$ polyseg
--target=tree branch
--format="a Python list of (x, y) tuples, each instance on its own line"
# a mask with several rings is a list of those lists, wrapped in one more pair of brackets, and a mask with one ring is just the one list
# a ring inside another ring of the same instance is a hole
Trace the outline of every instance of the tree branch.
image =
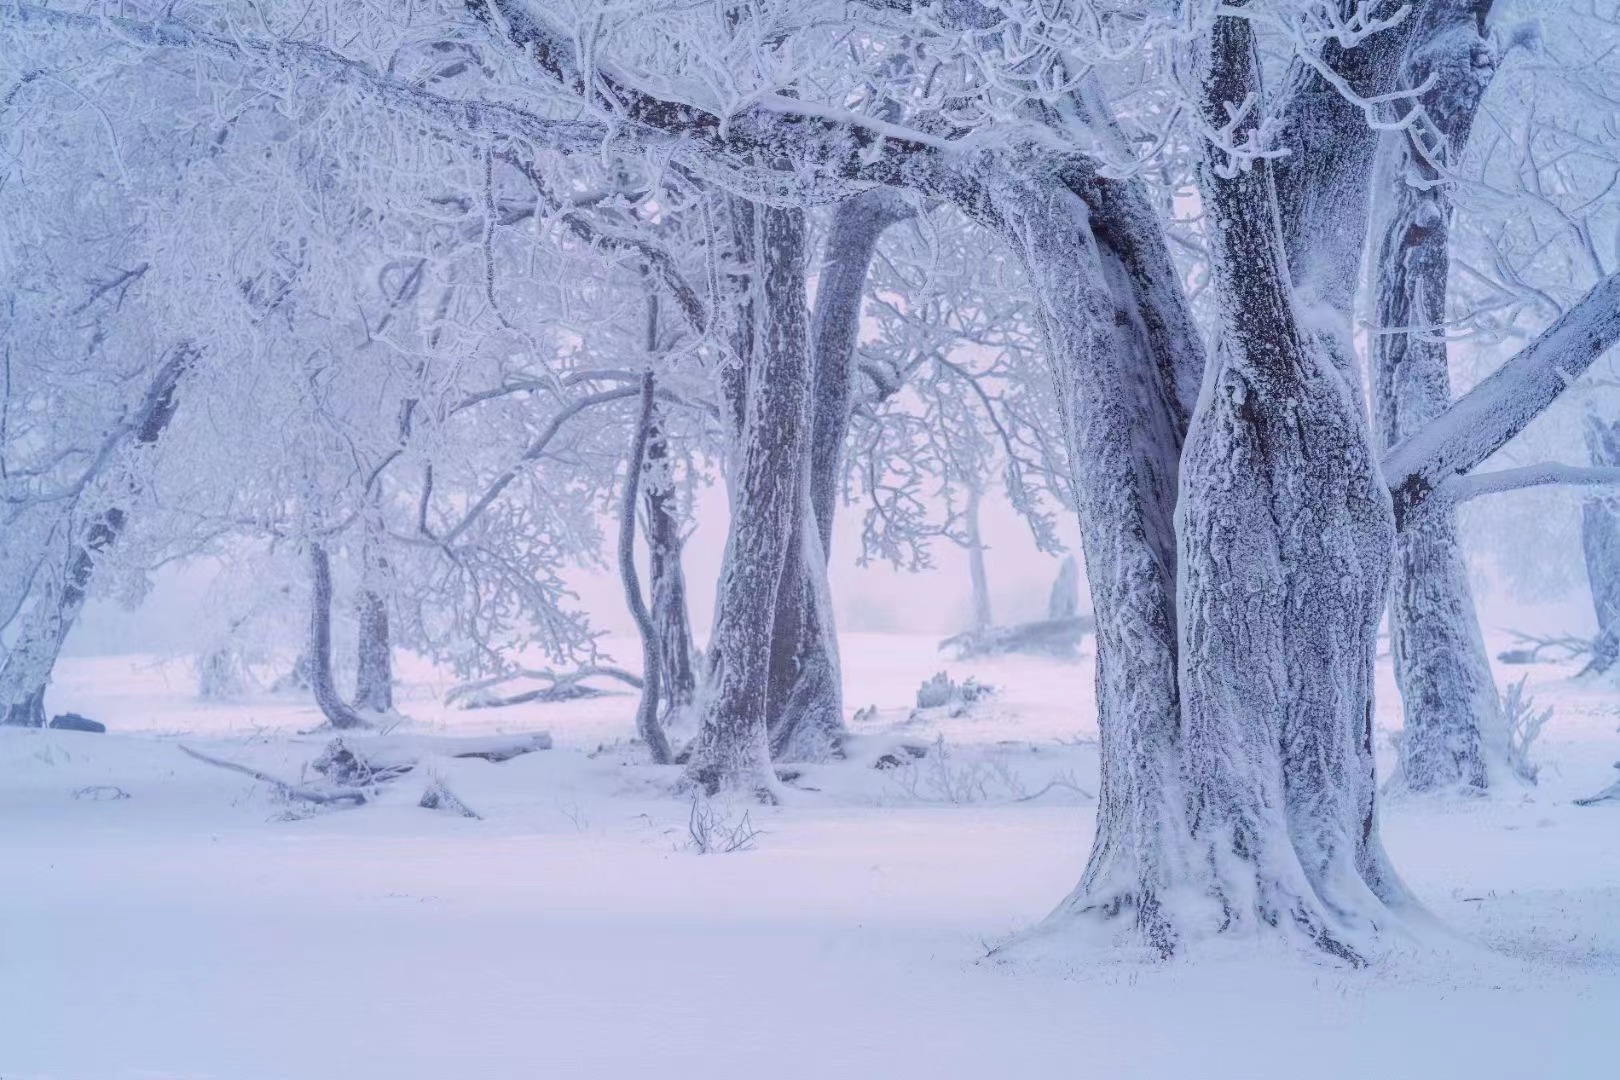
[(1620, 467), (1584, 467), (1553, 463), (1541, 463), (1536, 465), (1492, 471), (1457, 477), (1446, 484), (1444, 494), (1458, 503), (1482, 495), (1523, 489), (1535, 486), (1554, 484), (1589, 486), (1620, 486)]
[(1398, 521), (1449, 479), (1468, 472), (1502, 446), (1552, 403), (1620, 337), (1620, 273), (1603, 280), (1529, 344), (1427, 426), (1391, 450), (1384, 458), (1383, 471), (1394, 498)]

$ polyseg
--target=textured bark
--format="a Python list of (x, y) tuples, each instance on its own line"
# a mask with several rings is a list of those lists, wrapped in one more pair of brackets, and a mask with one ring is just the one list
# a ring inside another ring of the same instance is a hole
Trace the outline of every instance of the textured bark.
[(706, 790), (743, 790), (773, 799), (778, 785), (770, 761), (766, 724), (772, 630), (783, 573), (793, 547), (802, 540), (793, 525), (807, 467), (811, 376), (803, 288), (806, 267), (803, 210), (759, 207), (751, 213), (756, 223), (760, 294), (773, 302), (758, 305), (757, 347), (742, 358), (748, 366), (730, 381), (747, 386), (737, 409), (741, 423), (729, 458), (732, 522), (718, 589), (709, 684), (702, 728), (688, 767), (690, 778)]
[[(1610, 494), (1589, 499), (1582, 508), (1582, 539), (1592, 598), (1598, 624), (1598, 632), (1593, 644), (1592, 657), (1585, 670), (1594, 674), (1612, 670), (1620, 656), (1620, 497)], [(1620, 466), (1620, 420), (1608, 419), (1591, 410), (1585, 417), (1585, 435), (1592, 465), (1602, 467)]]
[[(1454, 162), (1466, 144), (1477, 107), (1495, 69), (1495, 58), (1482, 32), (1490, 0), (1432, 0), (1419, 15), (1401, 71), (1402, 86), (1431, 85), (1421, 98), (1427, 121), (1407, 131), (1385, 134), (1376, 186), (1378, 211), (1371, 264), (1379, 333), (1371, 336), (1374, 417), (1380, 449), (1387, 451), (1437, 419), (1452, 402), (1446, 347), (1437, 328), (1444, 324), (1449, 273), (1451, 190), (1432, 162)], [(1390, 606), (1392, 648), (1405, 716), (1399, 781), (1411, 790), (1486, 789), (1507, 764), (1507, 729), (1483, 641), (1451, 504), (1434, 500), (1403, 519), (1397, 540)]]
[[(1203, 926), (1216, 931), (1274, 929), (1301, 936), (1330, 954), (1358, 961), (1403, 891), (1388, 865), (1378, 838), (1372, 753), (1373, 678), (1376, 632), (1387, 590), (1394, 517), (1359, 404), (1325, 349), (1302, 330), (1294, 307), (1269, 169), (1261, 162), (1227, 177), (1208, 161), (1199, 172), (1223, 317), (1217, 353), (1187, 440), (1179, 512), (1182, 745), (1194, 863), (1214, 873), (1203, 885), (1216, 903)], [(1258, 86), (1259, 61), (1248, 22), (1231, 16), (1215, 22), (1205, 83), (1206, 120), (1216, 123)]]
[[(127, 523), (127, 509), (115, 504), (102, 511), (74, 541), (57, 573), (48, 577), (34, 601), (15, 645), (0, 664), (0, 725), (43, 727), (45, 723), (44, 696), (60, 653), (87, 600), (98, 559), (117, 542)], [(132, 445), (139, 454), (157, 444), (177, 411), (179, 382), (201, 354), (187, 343), (177, 347), (159, 368), (130, 427)], [(124, 494), (131, 499), (138, 492), (131, 490)]]
[[(662, 661), (657, 628), (643, 598), (634, 556), (637, 512), (641, 479), (654, 418), (655, 384), (653, 375), (649, 370), (642, 377), (641, 410), (627, 461), (625, 484), (621, 505), (618, 545), (618, 563), (627, 603), (641, 638), (643, 669), (641, 690), (636, 720), (637, 736), (647, 745), (656, 764), (668, 764), (672, 759), (670, 747), (659, 720), (662, 674)], [(650, 337), (656, 333), (656, 304), (649, 304)]]
[[(1296, 59), (1285, 76), (1276, 107), (1282, 123), (1281, 139), (1290, 152), (1272, 165), (1285, 250), (1296, 304), (1306, 314), (1319, 347), (1327, 350), (1336, 367), (1358, 387), (1351, 324), (1370, 218), (1369, 184), (1380, 145), (1379, 133), (1368, 124), (1361, 110), (1311, 65)], [(1419, 0), (1403, 20), (1347, 48), (1330, 38), (1321, 47), (1321, 59), (1355, 91), (1368, 98), (1393, 91), (1403, 55), (1427, 0)], [(1383, 0), (1370, 6), (1372, 15), (1388, 17), (1406, 0)], [(1338, 0), (1341, 14), (1352, 14), (1357, 0)]]
[[(845, 201), (834, 210), (825, 246), (811, 330), (810, 441), (800, 497), (796, 500), (793, 529), (800, 538), (790, 551), (777, 601), (767, 711), (772, 758), (782, 761), (817, 761), (837, 755), (844, 731), (840, 665), (827, 570), (827, 557), (840, 487), (854, 388), (854, 361), (865, 282), (878, 239), (889, 225), (912, 215), (912, 208), (892, 192), (875, 190)], [(782, 301), (766, 292), (764, 303), (774, 306)]]
[(386, 603), (377, 592), (365, 588), (358, 597), (358, 632), (356, 690), (354, 705), (358, 709), (381, 713), (390, 712), (393, 708), (392, 662), (390, 630)]
[(338, 729), (358, 728), (367, 726), (364, 720), (343, 700), (336, 687), (332, 669), (331, 633), (332, 586), (329, 556), (322, 544), (311, 541), (309, 548), (311, 579), (311, 594), (308, 648), (311, 689), (318, 706), (331, 727)]
[(697, 693), (697, 670), (691, 636), (682, 559), (683, 542), (668, 471), (669, 448), (655, 403), (647, 450), (648, 468), (643, 478), (644, 533), (648, 545), (652, 620), (656, 630), (666, 718), (691, 706)]
[(355, 709), (387, 714), (393, 709), (392, 647), (387, 605), (380, 590), (382, 581), (388, 573), (387, 564), (379, 549), (379, 540), (368, 536), (362, 550), (363, 578), (357, 604), (358, 628)]
[(1096, 838), (1082, 880), (1047, 925), (1087, 918), (1121, 921), (1158, 951), (1173, 948), (1175, 933), (1162, 907), (1185, 830), (1180, 813), (1175, 761), (1180, 699), (1176, 683), (1175, 556), (1173, 521), (1181, 447), (1203, 354), (1156, 222), (1139, 190), (1085, 178), (1046, 176), (1033, 169), (1027, 179), (993, 178), (987, 181), (995, 225), (1018, 254), (1036, 291), (1039, 318), (1064, 427), (1097, 628), (1097, 698), (1101, 744), (1101, 780)]

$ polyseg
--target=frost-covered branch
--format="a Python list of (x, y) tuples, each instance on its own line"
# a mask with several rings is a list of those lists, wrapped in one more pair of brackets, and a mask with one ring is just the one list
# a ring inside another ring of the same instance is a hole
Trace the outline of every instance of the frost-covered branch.
[(1556, 463), (1534, 465), (1459, 476), (1445, 485), (1444, 494), (1458, 503), (1482, 495), (1512, 491), (1541, 485), (1620, 486), (1620, 468), (1575, 466)]
[(1620, 336), (1620, 273), (1598, 284), (1539, 336), (1475, 388), (1457, 400), (1438, 419), (1390, 451), (1383, 460), (1383, 471), (1396, 500), (1397, 515), (1409, 512), (1449, 478), (1466, 473), (1507, 442), (1571, 386)]

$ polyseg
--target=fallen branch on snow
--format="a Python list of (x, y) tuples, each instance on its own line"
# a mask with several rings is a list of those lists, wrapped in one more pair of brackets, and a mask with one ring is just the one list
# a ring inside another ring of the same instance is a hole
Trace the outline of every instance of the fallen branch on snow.
[(324, 792), (303, 785), (293, 784), (247, 766), (196, 751), (182, 744), (178, 748), (187, 755), (205, 763), (245, 775), (276, 788), (289, 797), (323, 805), (338, 804), (362, 805), (368, 801), (368, 796), (364, 791), (353, 789)]

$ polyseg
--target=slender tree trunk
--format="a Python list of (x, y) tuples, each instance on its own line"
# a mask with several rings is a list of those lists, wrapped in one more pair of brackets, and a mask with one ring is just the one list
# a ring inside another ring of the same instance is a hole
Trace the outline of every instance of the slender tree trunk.
[(913, 208), (893, 192), (875, 188), (836, 206), (824, 245), (812, 327), (812, 350), (814, 361), (811, 462), (811, 503), (823, 558), (830, 557), (833, 523), (842, 486), (844, 455), (853, 400), (856, 374), (855, 359), (866, 280), (878, 241), (889, 226), (912, 217)]
[[(1380, 449), (1389, 450), (1436, 419), (1452, 403), (1446, 344), (1440, 336), (1446, 313), (1452, 204), (1449, 187), (1430, 160), (1455, 161), (1465, 146), (1480, 99), (1494, 71), (1495, 59), (1480, 31), (1490, 0), (1434, 0), (1421, 11), (1401, 75), (1405, 86), (1431, 85), (1421, 98), (1428, 122), (1402, 132), (1386, 133), (1375, 189), (1377, 213), (1372, 269), (1379, 333), (1372, 335), (1373, 411)], [(1411, 790), (1486, 789), (1507, 767), (1507, 729), (1483, 641), (1452, 507), (1441, 498), (1404, 517), (1398, 535), (1389, 610), (1394, 661), (1405, 713), (1399, 780)]]
[(758, 315), (752, 353), (743, 358), (747, 366), (727, 377), (728, 398), (735, 402), (736, 384), (743, 384), (739, 431), (730, 456), (732, 520), (718, 591), (710, 675), (703, 725), (688, 768), (693, 781), (709, 791), (740, 790), (775, 799), (778, 784), (770, 762), (766, 722), (773, 624), (784, 571), (798, 538), (794, 525), (807, 466), (811, 376), (804, 299), (805, 261), (804, 216), (801, 210), (759, 206), (750, 211), (757, 240), (751, 247), (761, 271), (752, 310)]
[(355, 709), (388, 714), (393, 708), (392, 648), (387, 605), (380, 591), (382, 580), (388, 573), (387, 564), (380, 551), (380, 540), (368, 536), (362, 551), (363, 579), (357, 604), (358, 626), (356, 690)]
[(335, 729), (349, 729), (367, 726), (364, 720), (344, 702), (336, 687), (332, 669), (331, 630), (332, 587), (329, 556), (322, 544), (312, 541), (309, 545), (311, 577), (311, 598), (308, 648), (311, 688), (317, 704), (328, 723)]
[[(641, 410), (627, 461), (625, 484), (621, 507), (618, 553), (619, 567), (628, 605), (641, 637), (643, 666), (641, 691), (636, 720), (637, 736), (647, 745), (655, 764), (668, 764), (674, 759), (659, 719), (663, 664), (657, 628), (643, 598), (634, 556), (639, 489), (654, 420), (655, 388), (654, 376), (650, 370), (642, 375)], [(656, 302), (649, 302), (650, 338), (656, 334)]]
[[(844, 731), (840, 664), (828, 576), (827, 554), (840, 487), (855, 380), (854, 360), (866, 277), (878, 239), (889, 225), (912, 215), (911, 207), (891, 191), (871, 191), (843, 202), (834, 211), (826, 242), (811, 333), (811, 438), (792, 527), (800, 538), (788, 555), (772, 638), (771, 672), (767, 711), (772, 758), (781, 761), (819, 761), (838, 755)], [(767, 294), (763, 302), (773, 306), (778, 300)]]
[(697, 689), (697, 670), (691, 637), (682, 560), (681, 524), (676, 513), (667, 439), (655, 405), (647, 452), (648, 467), (643, 475), (645, 535), (648, 544), (652, 605), (651, 615), (659, 648), (666, 725), (670, 716), (693, 705)]
[[(1620, 497), (1607, 494), (1587, 499), (1582, 512), (1582, 539), (1591, 592), (1598, 623), (1598, 634), (1594, 640), (1592, 657), (1584, 672), (1601, 673), (1612, 670), (1620, 656)], [(1603, 418), (1595, 409), (1587, 411), (1584, 428), (1592, 466), (1620, 467), (1620, 420)]]
[[(44, 696), (60, 653), (86, 602), (97, 560), (117, 542), (127, 523), (127, 510), (116, 504), (101, 512), (79, 538), (75, 539), (58, 574), (47, 579), (29, 611), (14, 648), (0, 664), (0, 724), (37, 727), (45, 724)], [(200, 355), (190, 343), (176, 347), (158, 370), (145, 396), (132, 429), (132, 443), (138, 454), (157, 444), (177, 410), (179, 382)], [(126, 495), (131, 498), (138, 492), (132, 488)]]
[(966, 513), (967, 552), (968, 556), (972, 606), (972, 623), (970, 629), (974, 631), (982, 631), (993, 627), (993, 613), (988, 583), (984, 545), (980, 525), (980, 508), (983, 489), (976, 481), (969, 489)]

